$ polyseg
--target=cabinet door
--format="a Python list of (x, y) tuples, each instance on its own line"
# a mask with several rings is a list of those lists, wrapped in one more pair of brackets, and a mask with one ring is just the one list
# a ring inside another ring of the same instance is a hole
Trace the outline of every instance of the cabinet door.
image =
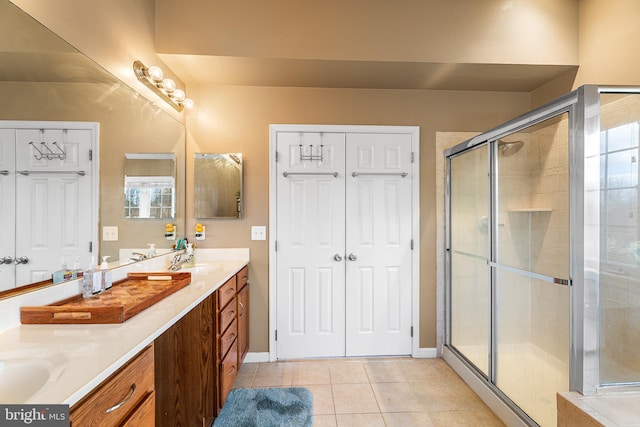
[(214, 375), (215, 362), (213, 328), (213, 297), (210, 296), (192, 310), (157, 339), (155, 343), (156, 357), (156, 425), (169, 427), (182, 426), (209, 425), (215, 415), (216, 389)]
[(238, 316), (238, 368), (240, 368), (249, 348), (249, 284), (246, 284), (240, 291), (237, 296), (237, 302), (238, 306), (237, 310)]

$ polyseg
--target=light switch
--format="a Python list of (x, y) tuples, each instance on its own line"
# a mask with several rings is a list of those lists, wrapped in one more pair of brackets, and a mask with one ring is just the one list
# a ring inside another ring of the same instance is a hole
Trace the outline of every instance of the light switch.
[(252, 226), (251, 229), (251, 240), (266, 240), (266, 226)]
[(118, 241), (118, 226), (103, 226), (103, 231), (102, 233), (103, 237), (103, 241)]

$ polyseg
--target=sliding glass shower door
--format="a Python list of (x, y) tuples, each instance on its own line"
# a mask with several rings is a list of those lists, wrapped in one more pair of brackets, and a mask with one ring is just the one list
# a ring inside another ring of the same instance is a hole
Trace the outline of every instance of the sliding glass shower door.
[(517, 408), (541, 426), (556, 426), (556, 392), (569, 390), (570, 325), (569, 224), (569, 169), (568, 150), (569, 138), (568, 113), (564, 112), (486, 141), (472, 148), (449, 157), (449, 261), (449, 345), (470, 363)]
[(490, 243), (489, 226), (490, 205), (488, 145), (484, 145), (452, 158), (450, 162), (451, 177), (450, 188), (451, 262), (451, 282), (450, 343), (485, 375), (489, 376), (490, 330), (490, 303), (491, 299), (490, 274), (488, 264)]
[(501, 138), (496, 143), (496, 228), (495, 315), (496, 362), (495, 369), (495, 385), (541, 426), (556, 426), (556, 392), (569, 390), (569, 330), (570, 308), (569, 281), (569, 227), (568, 112)]

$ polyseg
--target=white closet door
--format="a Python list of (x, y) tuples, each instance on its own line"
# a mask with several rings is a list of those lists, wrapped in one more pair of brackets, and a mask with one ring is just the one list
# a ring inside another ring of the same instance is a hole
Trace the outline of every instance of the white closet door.
[(347, 139), (346, 240), (347, 265), (346, 270), (346, 356), (367, 355), (399, 355), (411, 353), (411, 218), (412, 209), (411, 188), (411, 136), (407, 134), (387, 134), (349, 133)]
[[(16, 230), (14, 226), (15, 222), (15, 130), (11, 129), (0, 129), (0, 224), (4, 224), (0, 233), (0, 259), (7, 258), (14, 259), (15, 243)], [(10, 289), (15, 286), (15, 266), (12, 262), (7, 264), (0, 264), (0, 291)]]
[[(30, 262), (16, 266), (16, 283), (28, 283), (51, 278), (51, 274), (59, 268), (62, 256), (70, 268), (76, 257), (80, 257), (81, 265), (86, 266), (90, 260), (89, 246), (92, 239), (91, 211), (92, 207), (92, 162), (88, 160), (93, 138), (92, 129), (46, 129), (43, 134), (39, 129), (17, 129), (16, 134), (16, 186), (19, 196), (15, 205), (18, 213), (16, 220), (16, 229), (20, 231), (20, 240), (16, 242), (16, 258), (26, 257)], [(64, 159), (55, 157), (47, 159), (47, 149), (40, 143), (44, 140), (52, 154), (65, 153)]]
[[(285, 359), (309, 357), (343, 356), (345, 352), (345, 292), (344, 288), (345, 190), (344, 171), (345, 137), (344, 133), (280, 132), (277, 136), (277, 152), (279, 157), (276, 164), (277, 176), (277, 280), (276, 301), (277, 357)], [(322, 160), (301, 160), (301, 148), (302, 143), (302, 155), (319, 155), (322, 143)]]

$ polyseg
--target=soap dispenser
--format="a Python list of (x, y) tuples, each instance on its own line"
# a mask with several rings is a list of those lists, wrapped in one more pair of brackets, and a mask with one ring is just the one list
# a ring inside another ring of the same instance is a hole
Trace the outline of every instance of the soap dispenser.
[(190, 243), (186, 243), (186, 254), (187, 260), (185, 264), (185, 267), (189, 268), (191, 267), (195, 267), (195, 257), (193, 247), (194, 246)]
[(112, 286), (112, 273), (109, 269), (109, 265), (107, 259), (111, 256), (103, 256), (102, 258), (103, 260), (100, 267), (102, 276), (101, 277), (102, 281), (101, 285), (102, 291), (110, 289)]
[(149, 247), (148, 251), (147, 258), (152, 258), (156, 256), (157, 255), (155, 245), (155, 243), (151, 243), (147, 244)]
[(101, 272), (96, 269), (96, 263), (95, 256), (92, 256), (90, 265), (88, 270), (83, 274), (82, 295), (85, 298), (89, 298), (94, 297), (102, 291), (101, 282), (102, 284), (102, 279)]

